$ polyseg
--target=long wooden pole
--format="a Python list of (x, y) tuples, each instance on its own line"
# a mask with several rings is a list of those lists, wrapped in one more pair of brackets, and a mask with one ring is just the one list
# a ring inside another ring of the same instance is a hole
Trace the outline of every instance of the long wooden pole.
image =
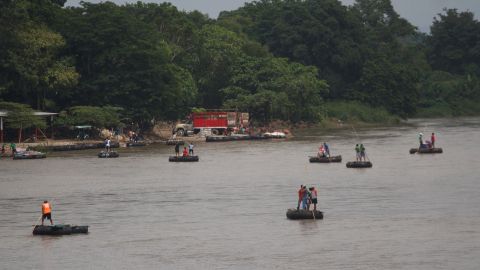
[(0, 141), (3, 145), (4, 140), (3, 127), (3, 117), (0, 117)]

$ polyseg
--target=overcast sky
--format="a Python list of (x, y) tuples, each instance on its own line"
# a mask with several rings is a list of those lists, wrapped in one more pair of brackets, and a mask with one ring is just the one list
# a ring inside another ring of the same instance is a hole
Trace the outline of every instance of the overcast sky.
[[(469, 10), (475, 14), (477, 20), (480, 14), (480, 0), (392, 0), (395, 10), (403, 17), (407, 19), (413, 24), (417, 26), (422, 32), (429, 32), (429, 28), (435, 15), (441, 12), (443, 8), (456, 8), (461, 11)], [(143, 2), (170, 2), (181, 10), (191, 11), (192, 10), (199, 10), (200, 12), (208, 14), (212, 18), (216, 18), (221, 10), (232, 10), (242, 6), (246, 2), (251, 2), (244, 0), (172, 0), (168, 1), (156, 0), (149, 0)], [(132, 3), (137, 2), (137, 0), (110, 0), (118, 4)], [(67, 0), (67, 5), (77, 5), (81, 0)], [(340, 0), (345, 4), (352, 4), (355, 0)], [(86, 2), (92, 2), (97, 3), (103, 1), (97, 0), (86, 0)]]

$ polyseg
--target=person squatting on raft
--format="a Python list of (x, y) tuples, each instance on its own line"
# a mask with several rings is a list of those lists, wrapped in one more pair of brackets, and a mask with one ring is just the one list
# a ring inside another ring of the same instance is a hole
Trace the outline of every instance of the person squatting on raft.
[(183, 157), (187, 157), (188, 155), (188, 151), (186, 147), (184, 147), (183, 152)]
[(51, 215), (51, 210), (52, 208), (50, 204), (47, 200), (45, 200), (42, 205), (42, 216), (41, 221), (43, 227), (44, 224), (44, 220), (49, 218), (51, 225), (53, 225), (53, 221)]

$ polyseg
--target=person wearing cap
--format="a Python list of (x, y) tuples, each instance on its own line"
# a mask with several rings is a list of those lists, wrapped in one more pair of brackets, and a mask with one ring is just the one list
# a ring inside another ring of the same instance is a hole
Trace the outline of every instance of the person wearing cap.
[(42, 205), (42, 217), (41, 221), (42, 223), (42, 227), (44, 224), (44, 220), (49, 218), (51, 225), (53, 225), (53, 221), (51, 216), (51, 212), (52, 208), (50, 204), (47, 200), (45, 200)]
[(419, 133), (418, 139), (419, 138), (420, 147), (418, 148), (422, 148), (423, 144), (423, 133)]

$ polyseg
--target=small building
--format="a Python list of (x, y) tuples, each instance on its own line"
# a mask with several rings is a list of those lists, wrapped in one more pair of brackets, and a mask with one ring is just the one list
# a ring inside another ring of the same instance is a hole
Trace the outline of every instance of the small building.
[[(3, 143), (4, 141), (4, 118), (8, 118), (8, 111), (0, 111), (0, 143)], [(50, 125), (52, 130), (51, 137), (52, 139), (53, 137), (53, 120), (54, 116), (58, 115), (58, 113), (46, 112), (34, 112), (33, 115), (46, 118), (50, 117)], [(35, 131), (39, 130), (37, 129), (37, 127)]]

